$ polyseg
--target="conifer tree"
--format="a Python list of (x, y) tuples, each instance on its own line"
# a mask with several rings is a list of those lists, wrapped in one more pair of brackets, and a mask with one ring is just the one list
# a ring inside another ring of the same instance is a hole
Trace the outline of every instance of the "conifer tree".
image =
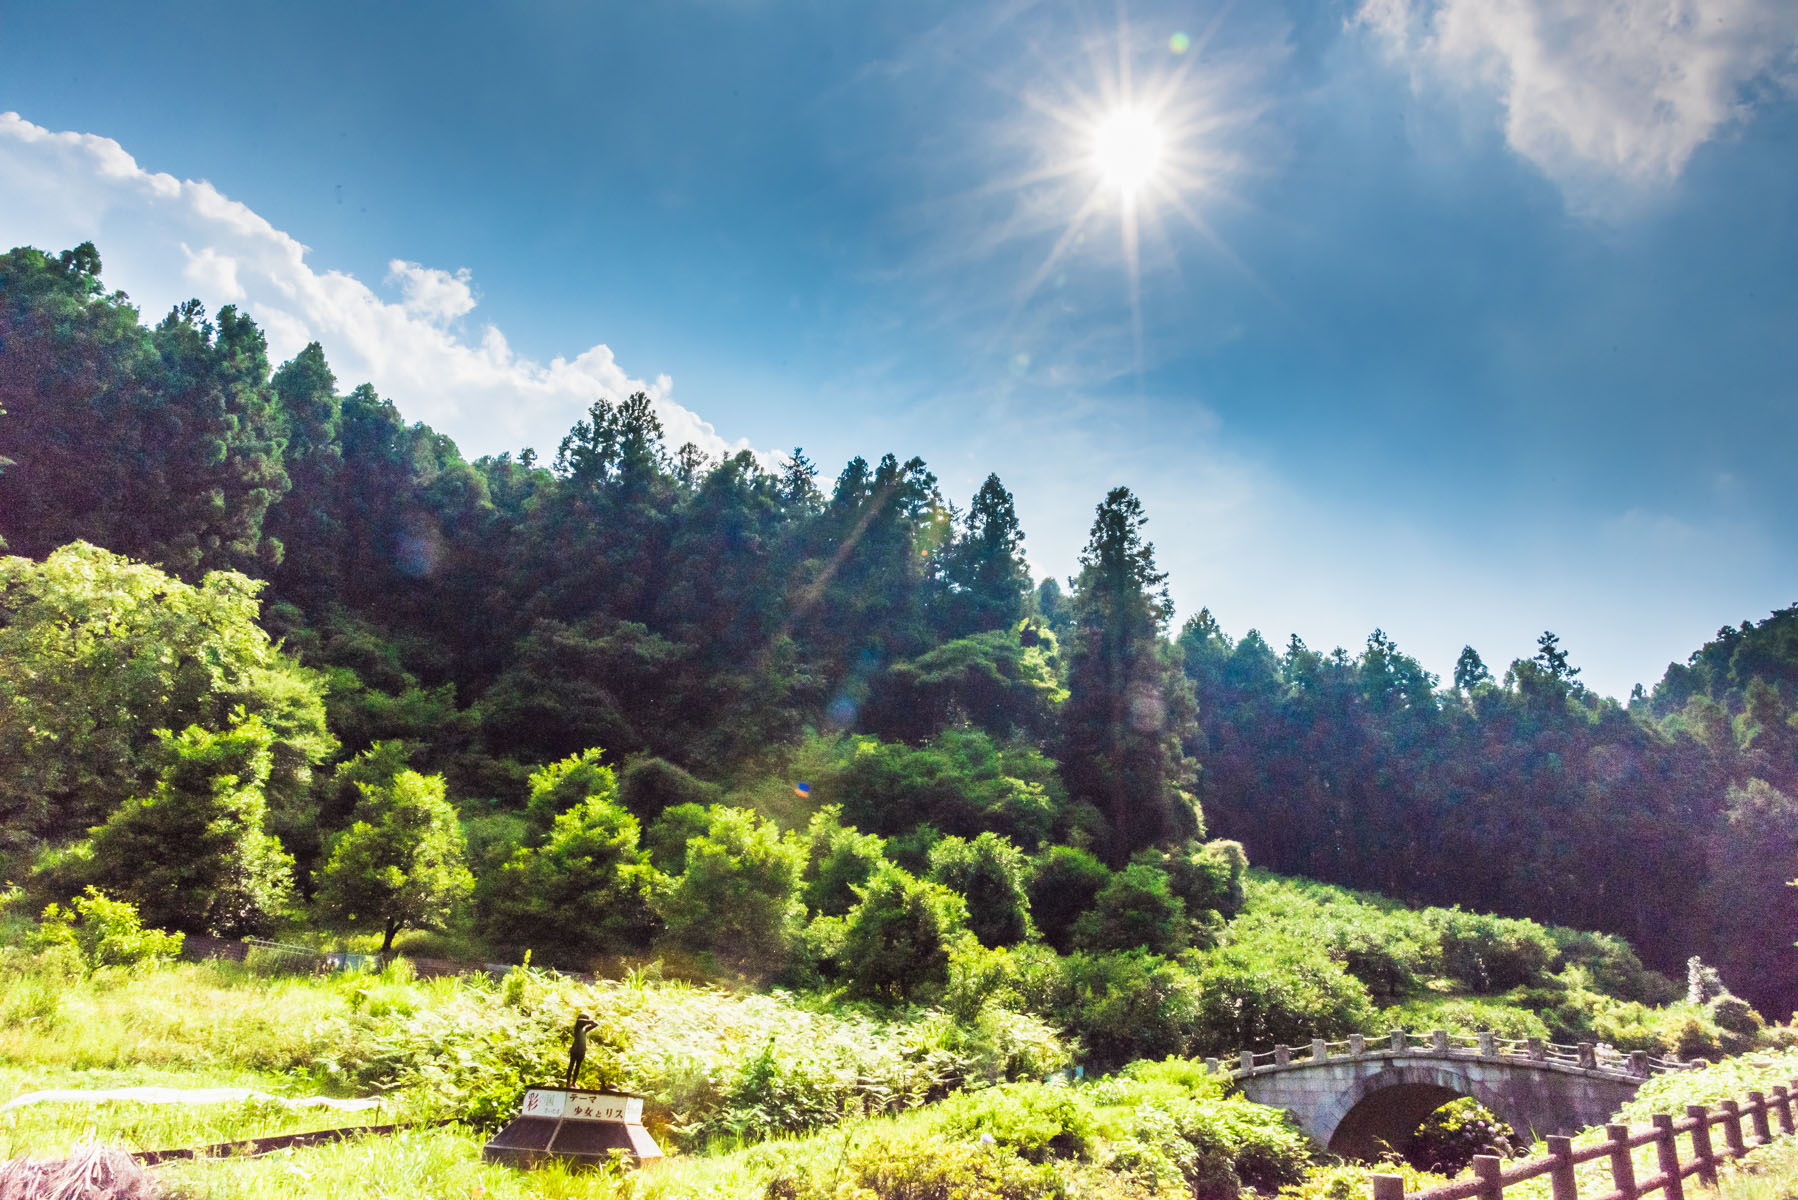
[(1093, 804), (1110, 823), (1105, 859), (1119, 867), (1139, 848), (1201, 834), (1203, 824), (1192, 795), (1193, 765), (1185, 756), (1182, 742), (1195, 734), (1193, 693), (1180, 669), (1178, 654), (1161, 636), (1172, 611), (1163, 573), (1156, 569), (1152, 545), (1140, 536), (1146, 520), (1139, 500), (1126, 488), (1114, 488), (1098, 508), (1075, 593), (1076, 624), (1069, 640), (1069, 698), (1064, 708), (1060, 766), (1073, 798)]

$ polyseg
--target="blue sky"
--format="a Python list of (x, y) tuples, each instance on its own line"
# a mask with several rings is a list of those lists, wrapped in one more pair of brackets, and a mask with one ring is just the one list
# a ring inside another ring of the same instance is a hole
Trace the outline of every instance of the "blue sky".
[[(1137, 489), (1182, 617), (1208, 604), (1230, 631), (1356, 649), (1376, 625), (1444, 675), (1465, 642), (1499, 668), (1554, 628), (1593, 687), (1623, 695), (1728, 623), (1798, 601), (1798, 222), (1798, 11), (1784, 0), (1355, 0), (1250, 4), (809, 4), (716, 0), (652, 5), (34, 5), (1, 14), (0, 236), (53, 249), (92, 237), (113, 283), (154, 314), (185, 295), (248, 307), (283, 356), (317, 337), (347, 386), (365, 379), (475, 455), (533, 443), (547, 454), (593, 395), (649, 387), (676, 439), (773, 453), (799, 444), (832, 475), (850, 455), (922, 455), (961, 505), (992, 470), (1015, 492), (1038, 571), (1067, 576), (1108, 486)], [(1127, 264), (1121, 196), (1091, 164), (1094, 128), (1121, 105), (1151, 113), (1164, 160), (1137, 198), (1136, 271)]]

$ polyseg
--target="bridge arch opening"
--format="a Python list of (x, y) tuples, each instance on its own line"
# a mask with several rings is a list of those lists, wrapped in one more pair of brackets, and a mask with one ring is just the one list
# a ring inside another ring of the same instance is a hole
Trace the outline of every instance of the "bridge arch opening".
[(1385, 1072), (1364, 1082), (1329, 1136), (1328, 1151), (1346, 1158), (1374, 1161), (1389, 1149), (1402, 1152), (1419, 1126), (1440, 1107), (1469, 1095), (1497, 1115), (1517, 1133), (1524, 1132), (1513, 1115), (1504, 1111), (1496, 1096), (1482, 1095), (1483, 1088), (1467, 1086), (1467, 1081), (1445, 1072), (1413, 1069)]

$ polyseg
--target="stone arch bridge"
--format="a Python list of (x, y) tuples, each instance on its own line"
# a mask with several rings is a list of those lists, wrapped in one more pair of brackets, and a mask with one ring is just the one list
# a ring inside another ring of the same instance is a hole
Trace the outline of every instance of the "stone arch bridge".
[(1623, 1055), (1586, 1043), (1567, 1047), (1534, 1040), (1452, 1036), (1441, 1030), (1419, 1035), (1396, 1031), (1382, 1039), (1354, 1035), (1342, 1043), (1313, 1040), (1308, 1050), (1281, 1046), (1268, 1053), (1243, 1052), (1231, 1062), (1207, 1059), (1207, 1070), (1231, 1075), (1249, 1100), (1289, 1110), (1304, 1131), (1334, 1154), (1372, 1160), (1387, 1146), (1399, 1147), (1435, 1108), (1467, 1095), (1494, 1112), (1526, 1138), (1568, 1133), (1607, 1121), (1651, 1073), (1685, 1069), (1687, 1064), (1653, 1058), (1642, 1052)]

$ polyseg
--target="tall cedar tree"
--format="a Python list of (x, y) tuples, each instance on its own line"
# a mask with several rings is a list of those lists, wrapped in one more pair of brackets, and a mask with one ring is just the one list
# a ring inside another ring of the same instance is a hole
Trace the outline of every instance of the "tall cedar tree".
[(1196, 735), (1193, 692), (1180, 670), (1179, 653), (1161, 637), (1171, 611), (1164, 574), (1156, 570), (1152, 546), (1140, 536), (1146, 520), (1139, 500), (1125, 487), (1114, 488), (1098, 508), (1075, 594), (1076, 623), (1069, 642), (1068, 699), (1063, 710), (1060, 764), (1072, 798), (1093, 804), (1109, 822), (1105, 858), (1120, 867), (1136, 849), (1202, 833), (1202, 823), (1191, 793), (1195, 765), (1184, 755), (1183, 743)]
[(1023, 535), (1012, 497), (996, 475), (989, 475), (973, 498), (949, 552), (944, 557), (944, 575), (950, 591), (945, 600), (947, 632), (951, 637), (1010, 628), (1023, 616), (1031, 582), (1023, 554)]

